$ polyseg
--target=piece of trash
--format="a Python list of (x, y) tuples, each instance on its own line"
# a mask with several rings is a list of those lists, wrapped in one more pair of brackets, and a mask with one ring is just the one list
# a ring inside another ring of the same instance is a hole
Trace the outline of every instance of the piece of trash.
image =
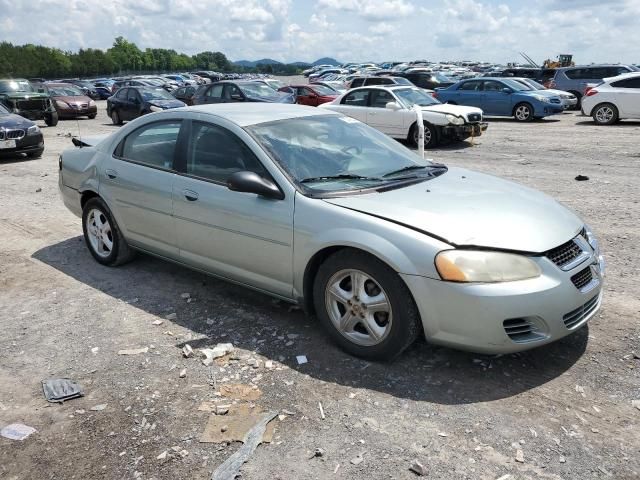
[(182, 349), (182, 353), (185, 358), (188, 358), (192, 356), (193, 355), (193, 351), (192, 347), (188, 344), (186, 344)]
[(200, 349), (201, 354), (205, 357), (201, 362), (206, 366), (210, 366), (213, 362), (214, 359), (221, 357), (225, 355), (234, 351), (234, 346), (230, 343), (219, 343), (212, 349)]
[(325, 453), (324, 449), (320, 448), (316, 448), (309, 458), (310, 459), (318, 457), (323, 457)]
[(577, 181), (585, 181), (589, 180), (589, 177), (581, 174), (580, 174), (575, 177), (576, 182)]
[(183, 293), (179, 296), (183, 299), (187, 299), (191, 298), (191, 297), (190, 293), (184, 292), (186, 293)]
[(525, 459), (524, 458), (524, 453), (522, 449), (517, 449), (516, 452), (515, 458), (516, 462), (523, 463), (524, 463)]
[(166, 451), (164, 451), (156, 457), (159, 460), (163, 460), (167, 458), (168, 452), (168, 451), (164, 450)]
[(566, 463), (566, 458), (564, 456), (560, 455), (559, 459), (559, 463)]
[(59, 379), (42, 380), (42, 384), (44, 395), (48, 402), (55, 403), (62, 403), (68, 400), (84, 396), (82, 389), (78, 383), (73, 380), (66, 378)]
[(299, 355), (295, 357), (299, 366), (300, 365), (308, 363), (308, 360), (306, 356), (304, 355)]
[(223, 433), (227, 431), (228, 429), (228, 425), (223, 425), (220, 430)]
[(92, 349), (91, 347), (91, 351), (94, 355), (98, 353), (99, 349), (99, 347), (93, 347)]
[(179, 373), (179, 378), (185, 378), (187, 374), (187, 369), (186, 368), (182, 369)]
[(176, 313), (172, 313), (165, 316), (166, 321), (167, 320), (172, 321), (177, 319), (177, 315)]
[(89, 409), (92, 411), (100, 411), (105, 410), (108, 404), (100, 404), (95, 406)]
[(334, 469), (333, 473), (336, 474), (338, 471), (340, 467), (340, 466), (339, 462)]
[(230, 405), (217, 405), (215, 411), (216, 415), (226, 415), (229, 411)]
[(244, 400), (253, 401), (258, 399), (262, 395), (262, 391), (256, 387), (254, 388), (253, 386), (241, 384), (228, 384), (220, 386), (220, 393), (224, 396), (228, 398), (232, 398), (238, 400)]
[[(259, 406), (252, 407), (248, 404), (226, 405), (228, 412), (224, 415), (211, 415), (199, 440), (200, 442), (206, 443), (243, 442), (246, 435), (261, 418), (264, 412)], [(271, 443), (275, 432), (275, 426), (276, 422), (271, 422), (267, 426), (262, 439), (262, 443)]]
[(38, 193), (42, 191), (42, 188), (38, 187), (39, 188), (36, 188), (35, 192)]
[(318, 402), (318, 404), (320, 412), (321, 417), (324, 421), (325, 418), (325, 415), (323, 407), (321, 402)]
[(417, 460), (414, 460), (412, 464), (409, 469), (411, 471), (415, 473), (419, 476), (424, 476), (428, 474), (427, 468)]
[(277, 414), (275, 411), (260, 415), (262, 416), (247, 433), (243, 439), (244, 445), (218, 467), (211, 476), (211, 480), (225, 480), (232, 479), (236, 477), (242, 465), (248, 460), (259, 444), (263, 441), (263, 437), (269, 423)]
[(448, 437), (448, 434), (444, 432), (439, 432), (438, 435), (442, 437)]
[(640, 410), (640, 400), (632, 400), (632, 406)]
[(163, 324), (163, 320), (159, 320), (159, 319), (152, 322), (152, 325), (159, 326)]
[(266, 360), (264, 364), (265, 369), (271, 370), (271, 369), (275, 368), (274, 362), (271, 360)]
[(18, 423), (14, 423), (6, 426), (0, 430), (0, 436), (12, 440), (16, 440), (21, 441), (25, 439), (29, 436), (38, 431), (34, 428), (23, 424)]
[(129, 349), (119, 350), (118, 353), (120, 355), (136, 355), (144, 353), (147, 353), (149, 349), (148, 347), (144, 347), (144, 348), (133, 349)]
[(355, 457), (350, 460), (350, 463), (354, 465), (358, 465), (363, 462), (364, 458), (363, 457), (363, 453), (360, 453)]

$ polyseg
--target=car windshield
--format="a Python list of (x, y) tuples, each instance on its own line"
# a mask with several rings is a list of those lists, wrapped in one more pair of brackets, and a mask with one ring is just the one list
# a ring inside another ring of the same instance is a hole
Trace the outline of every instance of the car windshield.
[(329, 87), (322, 85), (314, 85), (312, 89), (319, 95), (323, 96), (332, 95), (336, 95), (337, 93), (336, 91)]
[(28, 81), (24, 80), (4, 80), (0, 82), (0, 93), (13, 92), (33, 92), (35, 91), (32, 86)]
[(277, 90), (280, 88), (287, 86), (284, 82), (278, 80), (272, 79), (267, 79), (265, 80), (266, 84), (275, 90)]
[(426, 106), (440, 104), (441, 102), (421, 89), (417, 88), (405, 88), (401, 89), (394, 89), (393, 91), (397, 97), (401, 99), (402, 103), (408, 108), (415, 106), (413, 105)]
[(261, 83), (247, 83), (238, 85), (245, 94), (250, 97), (267, 97), (276, 98), (279, 96), (273, 89), (266, 85)]
[(519, 82), (514, 80), (508, 79), (502, 79), (501, 81), (510, 88), (515, 91), (522, 91), (531, 90), (531, 88), (522, 84)]
[(139, 91), (145, 101), (160, 100), (175, 100), (175, 98), (163, 89), (140, 89)]
[(311, 193), (346, 192), (379, 186), (402, 179), (421, 177), (427, 178), (433, 171), (434, 164), (423, 159), (390, 137), (352, 118), (339, 115), (319, 115), (284, 120), (250, 126), (246, 128), (295, 181)]
[(545, 86), (536, 81), (528, 79), (526, 83), (536, 90), (545, 90), (546, 88)]
[(84, 93), (75, 87), (69, 86), (48, 86), (49, 91), (52, 96), (84, 96)]
[(443, 83), (445, 82), (450, 83), (453, 81), (448, 77), (442, 74), (436, 73), (434, 75), (438, 82)]
[(413, 85), (412, 82), (405, 78), (401, 77), (396, 77), (395, 80), (395, 84), (400, 85)]

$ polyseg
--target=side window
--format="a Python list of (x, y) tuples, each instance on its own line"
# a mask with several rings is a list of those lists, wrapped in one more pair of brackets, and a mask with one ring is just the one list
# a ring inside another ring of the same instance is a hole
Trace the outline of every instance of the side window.
[(303, 92), (302, 94), (306, 96), (315, 96), (316, 94), (314, 91), (308, 88), (303, 88)]
[(175, 95), (176, 96), (184, 96), (186, 93), (186, 89), (183, 87), (176, 90)]
[(383, 83), (382, 80), (382, 78), (377, 77), (373, 77), (371, 78), (367, 78), (365, 82), (367, 86), (372, 85), (379, 85)]
[(206, 96), (216, 98), (220, 98), (222, 95), (223, 85), (221, 84), (216, 84), (209, 88), (206, 93)]
[(502, 83), (494, 81), (484, 81), (483, 89), (484, 91), (495, 92), (501, 91), (505, 87)]
[(305, 88), (303, 87), (297, 87), (296, 90), (296, 95), (299, 96), (304, 96), (308, 95)]
[(131, 103), (135, 103), (139, 98), (138, 92), (134, 89), (129, 89), (128, 92), (127, 97), (127, 101)]
[(233, 96), (242, 96), (242, 92), (240, 90), (236, 85), (232, 84), (225, 84), (224, 87), (223, 94), (223, 98), (229, 100), (231, 100)]
[(372, 90), (371, 95), (371, 107), (376, 108), (385, 108), (387, 103), (395, 101), (395, 98), (388, 92), (384, 90), (379, 90), (375, 89), (377, 90)]
[(354, 78), (351, 84), (351, 88), (359, 87), (363, 85), (364, 83), (364, 78)]
[(369, 90), (365, 89), (366, 90), (360, 90), (352, 92), (345, 96), (342, 101), (342, 104), (349, 106), (367, 106), (368, 102), (369, 94)]
[(195, 94), (195, 87), (191, 86), (185, 89), (185, 94), (190, 96)]
[(608, 70), (607, 75), (609, 77), (616, 76), (621, 74), (628, 73), (630, 70), (626, 67), (622, 66), (619, 66), (615, 67), (610, 67), (606, 70)]
[(565, 71), (565, 75), (570, 79), (579, 79), (583, 78), (584, 72), (583, 74), (584, 69), (571, 69)]
[(187, 160), (187, 174), (218, 182), (225, 183), (230, 175), (239, 171), (251, 171), (263, 176), (268, 176), (266, 170), (247, 146), (233, 133), (219, 126), (195, 121), (192, 125), (190, 148)]
[(181, 124), (179, 121), (166, 121), (153, 123), (140, 128), (128, 135), (119, 146), (116, 151), (116, 155), (127, 160), (158, 168), (167, 169), (173, 168), (173, 163), (176, 145)]
[(631, 88), (640, 89), (640, 77), (633, 77), (635, 78), (631, 78), (614, 82), (611, 84), (613, 87), (620, 88)]
[(458, 88), (459, 91), (479, 91), (481, 86), (482, 82), (478, 81), (468, 81), (470, 82), (465, 82), (461, 85)]
[(126, 100), (127, 96), (128, 89), (120, 87), (117, 91), (116, 96), (119, 100)]

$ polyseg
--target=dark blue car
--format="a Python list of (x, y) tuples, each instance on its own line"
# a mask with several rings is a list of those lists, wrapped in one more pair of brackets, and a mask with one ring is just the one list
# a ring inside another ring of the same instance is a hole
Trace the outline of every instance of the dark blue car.
[(125, 121), (131, 120), (148, 113), (187, 106), (184, 102), (176, 99), (162, 88), (144, 87), (124, 87), (117, 90), (115, 94), (107, 99), (107, 113), (111, 117), (113, 124), (120, 125)]
[(462, 80), (446, 88), (436, 90), (435, 95), (441, 102), (446, 103), (477, 107), (482, 109), (487, 116), (512, 116), (519, 121), (528, 121), (564, 112), (563, 102), (559, 96), (537, 91), (527, 90), (527, 87), (513, 80), (501, 78), (475, 78), (477, 79)]

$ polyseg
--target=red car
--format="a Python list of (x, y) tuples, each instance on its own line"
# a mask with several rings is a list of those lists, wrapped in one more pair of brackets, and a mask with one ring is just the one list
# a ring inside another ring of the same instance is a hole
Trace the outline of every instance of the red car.
[(296, 103), (303, 105), (313, 106), (317, 106), (321, 104), (331, 102), (340, 95), (338, 92), (326, 86), (313, 84), (311, 85), (292, 85), (280, 88), (279, 91), (294, 94), (296, 97)]

